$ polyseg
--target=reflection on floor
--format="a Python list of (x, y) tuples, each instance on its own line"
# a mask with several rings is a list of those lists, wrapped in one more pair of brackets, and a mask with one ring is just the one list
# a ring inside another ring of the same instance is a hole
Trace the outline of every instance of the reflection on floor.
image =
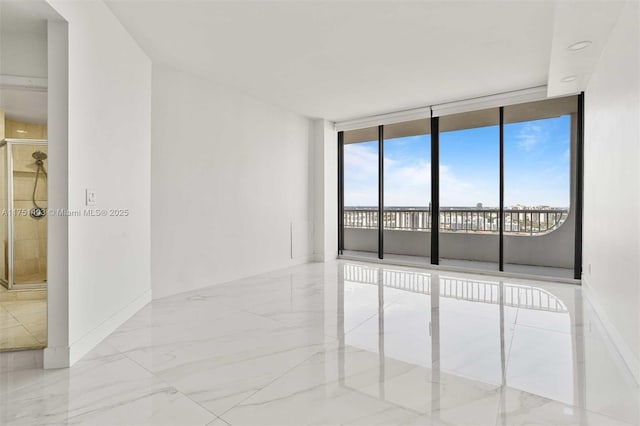
[(0, 351), (44, 348), (47, 343), (47, 326), (46, 319), (47, 311), (46, 290), (20, 291), (9, 291), (0, 284)]
[(31, 351), (23, 353), (31, 359), (17, 358), (17, 353), (0, 355), (0, 424), (208, 424), (213, 425), (282, 424), (479, 424), (483, 425), (558, 424), (622, 425), (640, 423), (638, 387), (608, 339), (579, 286), (500, 278), (481, 275), (430, 271), (359, 262), (338, 261), (303, 265), (153, 301), (71, 369), (44, 371), (31, 364), (37, 359)]
[[(563, 282), (568, 281), (573, 281), (573, 269), (562, 268), (512, 264), (506, 263), (504, 267), (505, 272), (510, 273), (528, 275), (549, 278), (560, 278)], [(470, 271), (486, 271), (495, 272), (499, 271), (499, 267), (498, 262), (490, 262), (450, 259), (440, 259), (440, 265), (458, 269), (463, 272)], [(405, 266), (416, 266), (427, 267), (431, 266), (429, 257), (405, 255), (400, 255), (388, 253), (384, 255), (384, 260), (388, 262)], [(377, 261), (377, 253), (351, 250), (345, 250), (342, 258), (350, 260), (362, 260), (369, 261), (373, 260)]]

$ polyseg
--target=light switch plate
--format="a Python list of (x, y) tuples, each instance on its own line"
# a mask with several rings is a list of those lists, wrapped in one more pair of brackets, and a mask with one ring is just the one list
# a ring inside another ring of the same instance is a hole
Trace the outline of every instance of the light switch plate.
[(94, 190), (86, 189), (86, 205), (88, 206), (92, 206), (96, 204), (96, 193)]

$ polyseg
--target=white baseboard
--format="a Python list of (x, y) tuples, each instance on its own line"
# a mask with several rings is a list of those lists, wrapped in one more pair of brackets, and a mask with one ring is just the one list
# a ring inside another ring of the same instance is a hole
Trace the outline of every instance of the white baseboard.
[(315, 254), (308, 254), (292, 259), (288, 259), (282, 262), (262, 268), (257, 271), (252, 271), (245, 274), (242, 274), (221, 279), (216, 279), (200, 282), (187, 288), (172, 288), (170, 292), (162, 292), (163, 289), (154, 289), (154, 300), (157, 300), (183, 293), (198, 290), (212, 286), (228, 283), (235, 281), (244, 279), (262, 274), (280, 270), (308, 263), (315, 262), (316, 256)]
[(46, 348), (44, 352), (44, 368), (47, 369), (71, 367), (71, 366), (99, 344), (100, 342), (152, 300), (152, 292), (149, 290), (139, 296), (122, 309), (114, 314), (99, 325), (71, 344), (69, 348), (59, 347)]
[(594, 291), (591, 287), (587, 276), (583, 273), (582, 282), (583, 292), (591, 304), (610, 339), (618, 351), (622, 359), (630, 371), (636, 382), (640, 386), (640, 360), (625, 340), (620, 334), (609, 318), (602, 306), (598, 301)]
[(311, 254), (309, 255), (305, 255), (291, 260), (291, 262), (289, 266), (294, 266), (307, 263), (310, 263), (314, 261), (315, 255)]
[(335, 252), (331, 251), (333, 252), (321, 253), (314, 253), (311, 260), (313, 262), (320, 262), (322, 263), (330, 261), (335, 260), (338, 258), (338, 254), (336, 250)]
[(94, 348), (105, 338), (152, 300), (152, 293), (150, 289), (144, 293), (135, 299), (122, 309), (113, 315), (98, 326), (86, 334), (75, 342), (71, 344), (69, 357), (71, 366)]
[(43, 365), (44, 369), (51, 369), (66, 368), (70, 366), (69, 359), (70, 349), (67, 347), (48, 347), (44, 349), (44, 356)]

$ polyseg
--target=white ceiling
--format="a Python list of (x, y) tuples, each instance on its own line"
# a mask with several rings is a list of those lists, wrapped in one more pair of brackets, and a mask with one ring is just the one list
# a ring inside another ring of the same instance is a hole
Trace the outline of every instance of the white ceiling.
[[(555, 11), (555, 20), (549, 72), (548, 89), (549, 96), (558, 96), (572, 91), (576, 93), (585, 89), (591, 73), (595, 66), (605, 45), (609, 35), (622, 10), (624, 2), (616, 1), (583, 1), (579, 3), (568, 1), (558, 2)], [(584, 50), (576, 51), (566, 48), (574, 43), (586, 40), (591, 41), (591, 45)], [(562, 79), (575, 77), (575, 81), (563, 83)]]
[(307, 116), (336, 120), (420, 106), (427, 104), (547, 84), (553, 22), (554, 4), (548, 1), (472, 2), (448, 1), (416, 2), (390, 1), (364, 2), (180, 1), (140, 2), (109, 0), (108, 5), (154, 60), (182, 70), (216, 78), (245, 92)]
[(46, 19), (55, 17), (42, 0), (0, 0), (0, 30), (2, 33), (7, 32), (16, 32), (46, 35)]
[[(106, 0), (108, 5), (155, 62), (218, 81), (260, 99), (306, 116), (342, 120), (548, 84), (549, 95), (556, 96), (583, 90), (624, 2), (615, 0), (571, 1), (554, 0), (472, 1), (269, 1), (170, 0), (154, 1)], [(0, 0), (0, 31), (36, 33), (46, 38), (44, 20), (59, 18), (43, 0)], [(45, 95), (6, 88), (0, 90), (0, 106), (25, 119), (44, 121), (46, 117)], [(567, 50), (569, 43), (586, 39), (594, 41), (589, 48), (579, 52)], [(576, 81), (560, 84), (561, 78), (576, 74)]]
[(13, 120), (42, 124), (47, 122), (47, 92), (44, 90), (38, 90), (0, 86), (0, 108), (6, 112), (6, 117)]
[[(267, 1), (166, 0), (154, 1), (106, 0), (114, 13), (155, 62), (219, 81), (261, 99), (307, 116), (341, 120), (553, 83), (571, 73), (580, 78), (571, 85), (550, 84), (554, 95), (580, 90), (584, 85), (620, 9), (621, 2), (610, 0), (570, 2), (554, 0), (474, 1)], [(3, 12), (0, 18), (4, 29), (41, 28), (32, 22), (43, 18), (33, 5), (43, 1), (2, 0)], [(585, 38), (596, 38), (588, 54), (565, 53), (567, 40), (578, 41)], [(580, 25), (585, 16), (592, 16), (587, 25)]]
[[(0, 62), (8, 60), (8, 56), (15, 55), (15, 48), (8, 46), (9, 40), (13, 42), (18, 38), (24, 36), (31, 44), (36, 39), (42, 39), (46, 47), (47, 20), (59, 20), (60, 18), (44, 0), (0, 0), (0, 53)], [(42, 78), (33, 78), (33, 75), (12, 75), (0, 75), (0, 108), (6, 112), (6, 117), (15, 120), (37, 123), (47, 123), (47, 102), (46, 79)], [(34, 50), (29, 54), (38, 54), (39, 50)], [(41, 53), (46, 56), (46, 49)], [(0, 67), (0, 69), (12, 67)], [(7, 55), (10, 50), (11, 55)]]

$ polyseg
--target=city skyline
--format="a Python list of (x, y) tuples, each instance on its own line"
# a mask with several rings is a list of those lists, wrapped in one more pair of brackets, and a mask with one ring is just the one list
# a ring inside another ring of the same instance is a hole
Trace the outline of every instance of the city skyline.
[[(508, 124), (504, 125), (505, 149), (505, 205), (569, 207), (570, 117), (566, 115), (547, 119)], [(440, 205), (444, 207), (475, 207), (479, 202), (486, 208), (497, 207), (499, 203), (499, 126), (489, 126), (440, 133)], [(385, 140), (384, 179), (386, 207), (428, 207), (431, 195), (430, 156), (430, 135), (419, 135)], [(345, 206), (354, 207), (377, 206), (377, 181), (378, 151), (377, 141), (345, 145), (344, 163), (345, 167)]]

